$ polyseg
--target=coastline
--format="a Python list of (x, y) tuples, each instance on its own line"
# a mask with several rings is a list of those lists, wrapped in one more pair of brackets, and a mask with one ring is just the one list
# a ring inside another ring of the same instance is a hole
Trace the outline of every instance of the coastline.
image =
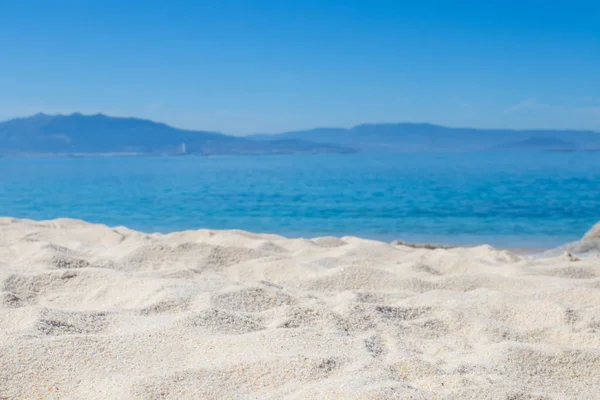
[[(277, 233), (288, 237), (341, 236), (351, 235), (390, 242), (397, 239), (409, 242), (466, 245), (487, 243), (495, 247), (557, 247), (582, 235), (597, 216), (594, 178), (591, 172), (599, 168), (598, 160), (587, 159), (580, 162), (546, 155), (541, 157), (539, 170), (527, 160), (516, 159), (510, 162), (499, 156), (406, 155), (396, 162), (392, 156), (363, 154), (352, 156), (314, 156), (307, 164), (302, 157), (161, 157), (76, 158), (24, 160), (1, 159), (0, 172), (4, 177), (4, 184), (0, 186), (0, 210), (4, 215), (41, 219), (67, 216), (115, 226), (121, 224), (136, 230), (170, 232), (185, 229), (240, 229), (256, 232)], [(537, 179), (550, 179), (549, 185), (535, 187), (523, 197), (519, 188)], [(490, 174), (479, 175), (474, 172), (489, 161), (494, 167)], [(544, 199), (552, 199), (551, 219), (542, 212)], [(564, 176), (552, 178), (552, 168), (565, 169)], [(457, 173), (451, 173), (443, 166), (457, 163)], [(486, 188), (504, 188), (484, 195)], [(593, 200), (587, 200), (586, 193), (592, 193)]]
[(467, 398), (548, 397), (592, 398), (600, 389), (600, 335), (600, 267), (595, 256), (528, 257), (488, 246), (442, 249), (419, 248), (351, 237), (300, 239), (241, 231), (205, 230), (150, 234), (68, 219), (41, 221), (0, 218), (0, 319), (0, 393), (9, 398), (41, 397), (66, 399), (141, 398), (349, 398)]

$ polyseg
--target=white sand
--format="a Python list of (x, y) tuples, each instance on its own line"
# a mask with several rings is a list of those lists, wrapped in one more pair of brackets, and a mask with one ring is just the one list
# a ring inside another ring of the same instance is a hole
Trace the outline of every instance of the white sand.
[(594, 254), (580, 256), (579, 262), (562, 255), (550, 258), (522, 257), (486, 246), (467, 249), (419, 249), (354, 238), (293, 239), (235, 231), (196, 231), (149, 235), (124, 228), (115, 229), (74, 220), (34, 221), (5, 218), (0, 220), (0, 399), (44, 398), (77, 399), (284, 399), (537, 399), (600, 399), (600, 258)]

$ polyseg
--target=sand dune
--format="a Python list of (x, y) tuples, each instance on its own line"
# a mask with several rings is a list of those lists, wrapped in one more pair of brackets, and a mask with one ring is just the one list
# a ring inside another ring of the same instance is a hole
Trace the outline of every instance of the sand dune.
[(521, 256), (487, 247), (430, 249), (353, 238), (294, 239), (236, 231), (190, 231), (167, 234), (149, 234), (64, 219), (43, 222), (2, 218), (0, 224), (0, 399), (44, 398), (67, 399), (282, 399), (531, 399), (598, 398), (600, 391), (600, 257), (596, 254), (545, 257)]

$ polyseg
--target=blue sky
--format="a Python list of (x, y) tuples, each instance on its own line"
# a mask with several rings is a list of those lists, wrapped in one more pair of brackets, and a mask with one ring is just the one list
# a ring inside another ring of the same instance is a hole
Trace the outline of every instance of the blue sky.
[(428, 122), (452, 126), (519, 128), (555, 128), (600, 129), (600, 2), (594, 1), (360, 1), (283, 1), (167, 1), (61, 0), (33, 1), (0, 0), (0, 120), (41, 112), (58, 113), (83, 112), (149, 118), (180, 127), (220, 131), (234, 134), (283, 131), (325, 126), (350, 126), (366, 122)]

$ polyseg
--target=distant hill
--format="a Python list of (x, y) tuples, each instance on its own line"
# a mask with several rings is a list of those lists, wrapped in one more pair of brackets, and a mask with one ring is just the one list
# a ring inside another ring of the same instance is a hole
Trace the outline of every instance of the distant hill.
[(279, 154), (302, 153), (345, 153), (354, 151), (349, 148), (332, 144), (320, 144), (293, 138), (275, 138), (259, 141), (246, 138), (229, 136), (214, 132), (183, 130), (172, 127), (165, 124), (136, 118), (119, 118), (102, 115), (84, 115), (76, 113), (71, 115), (53, 115), (39, 114), (29, 117), (15, 119), (0, 123), (0, 154), (9, 155), (27, 155), (36, 154), (57, 155), (114, 153), (143, 154), (201, 154), (206, 155), (229, 154)]
[(333, 143), (354, 148), (360, 151), (387, 151), (391, 152), (408, 151), (471, 151), (495, 149), (500, 150), (530, 150), (539, 151), (562, 150), (563, 145), (567, 150), (591, 150), (600, 149), (600, 133), (589, 131), (565, 130), (514, 130), (492, 129), (451, 128), (428, 124), (400, 123), (396, 124), (366, 124), (347, 129), (341, 128), (321, 128), (303, 131), (296, 131), (273, 135), (253, 135), (249, 137), (259, 140), (271, 140), (275, 138), (298, 139), (328, 143)]
[(29, 117), (0, 122), (0, 155), (60, 155), (121, 154), (139, 155), (158, 154), (180, 155), (185, 154), (217, 155), (222, 154), (269, 154), (379, 152), (436, 151), (476, 151), (489, 150), (512, 151), (583, 151), (600, 150), (600, 133), (589, 131), (563, 130), (512, 130), (490, 129), (451, 128), (428, 124), (399, 123), (395, 124), (366, 124), (347, 129), (341, 128), (324, 128), (275, 134), (234, 137), (215, 132), (185, 130), (143, 119), (110, 117), (102, 114), (86, 115), (77, 113), (69, 115), (53, 115), (39, 114)]

